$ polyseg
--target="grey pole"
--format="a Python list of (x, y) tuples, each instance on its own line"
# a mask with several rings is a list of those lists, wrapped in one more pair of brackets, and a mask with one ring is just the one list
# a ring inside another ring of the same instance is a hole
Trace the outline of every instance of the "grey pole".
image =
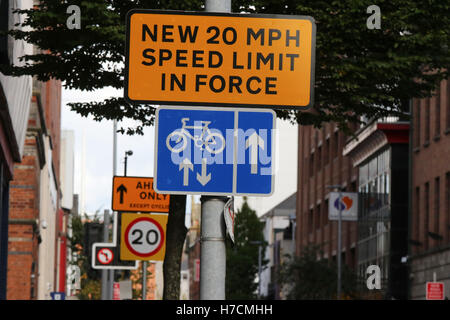
[(210, 12), (221, 12), (230, 13), (231, 11), (231, 0), (206, 0), (205, 3), (205, 11)]
[[(101, 283), (102, 287), (101, 292), (101, 300), (108, 300), (108, 291), (109, 293), (108, 286), (108, 271), (110, 270), (104, 269), (101, 272)], [(109, 223), (110, 225), (109, 211), (105, 209), (104, 212), (104, 218), (103, 241), (108, 243), (109, 239)]]
[(339, 202), (338, 208), (339, 212), (338, 217), (338, 233), (337, 254), (336, 252), (337, 258), (337, 299), (340, 299), (341, 293), (341, 267), (342, 263), (341, 259), (342, 243), (342, 209), (341, 205), (342, 193), (342, 185), (328, 185), (330, 186), (326, 186), (326, 188), (331, 189), (337, 189), (339, 193), (338, 197), (338, 204)]
[(223, 211), (227, 198), (223, 197), (201, 196), (201, 261), (200, 284), (200, 300), (225, 300), (225, 294), (226, 255), (225, 238), (225, 225), (223, 217)]
[(339, 206), (338, 227), (338, 242), (337, 255), (337, 259), (338, 267), (337, 265), (338, 270), (337, 281), (337, 299), (340, 299), (341, 295), (341, 265), (342, 261), (341, 260), (342, 240), (342, 210), (341, 205), (342, 193), (342, 189), (340, 186), (339, 191)]
[[(225, 283), (226, 261), (225, 232), (225, 225), (223, 217), (223, 211), (227, 198), (225, 197), (201, 196), (201, 262), (200, 285), (200, 300), (225, 300)], [(231, 12), (231, 0), (205, 0), (205, 10), (208, 12)]]
[(142, 261), (143, 276), (142, 291), (142, 300), (146, 300), (147, 284), (147, 261)]
[[(115, 176), (117, 172), (117, 121), (118, 120), (114, 119), (113, 124), (113, 176)], [(114, 275), (114, 271), (115, 270), (112, 269), (108, 270), (109, 277), (108, 290), (108, 300), (112, 300), (113, 298), (113, 291)]]
[(262, 246), (263, 245), (259, 244), (258, 251), (258, 299), (261, 299), (261, 282), (262, 264)]

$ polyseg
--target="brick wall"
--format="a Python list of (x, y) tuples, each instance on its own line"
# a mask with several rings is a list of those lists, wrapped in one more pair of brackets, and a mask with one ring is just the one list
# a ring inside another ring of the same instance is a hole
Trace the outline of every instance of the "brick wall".
[[(412, 236), (414, 240), (418, 241), (422, 244), (414, 246), (413, 253), (422, 253), (445, 244), (450, 244), (450, 204), (449, 200), (450, 190), (450, 80), (441, 82), (440, 90), (433, 97), (419, 100), (414, 100), (413, 105), (414, 118), (413, 157), (413, 199)], [(428, 236), (428, 231), (443, 237), (439, 239)]]
[(413, 99), (413, 152), (412, 156), (413, 166), (411, 234), (412, 242), (411, 248), (412, 254), (411, 272), (412, 276), (411, 297), (415, 299), (425, 299), (425, 283), (432, 280), (432, 273), (436, 272), (437, 280), (446, 282), (446, 296), (450, 299), (450, 293), (447, 289), (450, 285), (450, 279), (448, 275), (450, 251), (450, 80), (444, 80), (431, 98)]
[(36, 136), (36, 129), (40, 122), (38, 117), (36, 101), (34, 99), (31, 109), (22, 162), (14, 164), (14, 178), (10, 184), (9, 224), (8, 243), (8, 268), (7, 291), (7, 299), (22, 300), (35, 299), (37, 294), (37, 282), (38, 240), (39, 239), (38, 228), (36, 222), (39, 217), (39, 182), (40, 170), (38, 150)]

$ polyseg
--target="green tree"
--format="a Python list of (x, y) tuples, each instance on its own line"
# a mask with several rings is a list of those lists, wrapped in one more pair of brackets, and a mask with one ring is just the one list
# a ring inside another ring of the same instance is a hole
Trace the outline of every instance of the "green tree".
[[(336, 299), (337, 293), (337, 267), (336, 263), (327, 259), (316, 260), (318, 256), (323, 256), (317, 246), (312, 245), (303, 249), (300, 256), (291, 258), (282, 265), (279, 276), (279, 280), (286, 294), (287, 299), (299, 300), (302, 299), (312, 299), (316, 300), (325, 299)], [(353, 299), (358, 297), (357, 275), (343, 263), (342, 268), (342, 294), (341, 298), (348, 298)]]
[[(450, 5), (448, 1), (382, 0), (376, 2), (381, 10), (381, 29), (368, 29), (366, 23), (370, 15), (365, 11), (374, 2), (369, 0), (320, 1), (310, 0), (233, 0), (232, 12), (244, 12), (312, 16), (317, 23), (316, 46), (315, 98), (314, 113), (290, 111), (277, 111), (279, 117), (287, 118), (299, 123), (320, 126), (322, 122), (333, 121), (338, 122), (342, 128), (346, 128), (349, 121), (359, 121), (359, 116), (378, 117), (407, 111), (409, 98), (430, 96), (442, 79), (447, 78), (450, 67), (449, 40), (450, 36)], [(20, 75), (27, 74), (36, 76), (40, 80), (61, 79), (67, 88), (90, 90), (105, 87), (123, 88), (124, 71), (125, 19), (126, 13), (133, 8), (191, 10), (205, 11), (202, 0), (90, 0), (74, 0), (69, 3), (81, 7), (81, 29), (69, 30), (66, 26), (68, 4), (64, 1), (42, 0), (34, 9), (18, 11), (28, 16), (22, 25), (32, 30), (14, 30), (9, 33), (17, 39), (23, 39), (40, 47), (42, 51), (24, 57), (26, 65), (21, 67), (1, 66), (0, 71), (7, 74)], [(96, 120), (130, 118), (142, 123), (135, 128), (127, 128), (126, 133), (142, 133), (142, 126), (153, 124), (155, 108), (150, 105), (131, 105), (120, 96), (99, 102), (80, 103), (76, 101), (70, 104), (73, 110), (84, 116), (93, 115)]]
[(101, 275), (99, 271), (92, 268), (91, 263), (91, 259), (85, 253), (84, 247), (85, 245), (85, 228), (84, 228), (86, 221), (97, 223), (101, 223), (100, 222), (98, 211), (93, 217), (89, 218), (86, 214), (82, 215), (73, 216), (71, 220), (72, 236), (68, 238), (70, 245), (71, 251), (76, 259), (72, 262), (80, 268), (81, 288), (77, 298), (83, 300), (87, 299), (92, 300), (99, 300), (101, 297)]
[[(263, 246), (263, 252), (266, 245), (263, 233), (264, 223), (259, 220), (255, 211), (251, 209), (245, 199), (241, 209), (236, 212), (234, 232), (235, 242), (234, 246), (230, 239), (227, 239), (226, 262), (226, 299), (255, 299), (258, 285), (255, 281), (258, 270), (258, 245), (254, 242), (260, 242)], [(263, 261), (263, 267), (267, 262)]]

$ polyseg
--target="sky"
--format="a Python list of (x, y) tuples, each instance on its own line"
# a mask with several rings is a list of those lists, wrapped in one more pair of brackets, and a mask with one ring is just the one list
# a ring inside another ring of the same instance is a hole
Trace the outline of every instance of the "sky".
[[(86, 212), (91, 213), (98, 211), (102, 214), (105, 209), (111, 209), (111, 199), (113, 168), (113, 120), (94, 121), (92, 117), (83, 117), (71, 110), (66, 104), (70, 102), (77, 102), (100, 101), (106, 98), (123, 95), (123, 91), (110, 88), (105, 88), (100, 90), (89, 92), (84, 91), (63, 89), (62, 96), (62, 105), (61, 126), (62, 130), (73, 130), (75, 139), (74, 153), (75, 158), (74, 173), (74, 192), (80, 195), (84, 183), (85, 193), (84, 205)], [(117, 175), (124, 175), (124, 161), (125, 151), (132, 150), (134, 154), (128, 157), (127, 166), (127, 176), (134, 176), (153, 177), (154, 139), (154, 127), (144, 127), (144, 135), (129, 136), (125, 134), (117, 133)], [(138, 123), (131, 120), (117, 123), (117, 128), (131, 126)], [(83, 182), (82, 176), (83, 168), (83, 138), (84, 140), (84, 155), (85, 177)]]

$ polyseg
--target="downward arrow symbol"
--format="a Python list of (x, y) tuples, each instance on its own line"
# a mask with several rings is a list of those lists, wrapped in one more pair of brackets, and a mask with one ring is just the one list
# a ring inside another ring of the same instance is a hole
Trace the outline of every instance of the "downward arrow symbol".
[(197, 173), (197, 179), (203, 186), (207, 184), (211, 179), (211, 173), (207, 174), (209, 175), (206, 174), (207, 168), (207, 160), (206, 158), (202, 158), (202, 174)]
[(248, 139), (247, 137), (246, 144), (246, 149), (250, 148), (250, 154), (249, 159), (250, 157), (251, 170), (251, 174), (257, 174), (258, 162), (258, 147), (260, 147), (263, 151), (264, 149), (264, 141), (256, 132), (252, 133)]

